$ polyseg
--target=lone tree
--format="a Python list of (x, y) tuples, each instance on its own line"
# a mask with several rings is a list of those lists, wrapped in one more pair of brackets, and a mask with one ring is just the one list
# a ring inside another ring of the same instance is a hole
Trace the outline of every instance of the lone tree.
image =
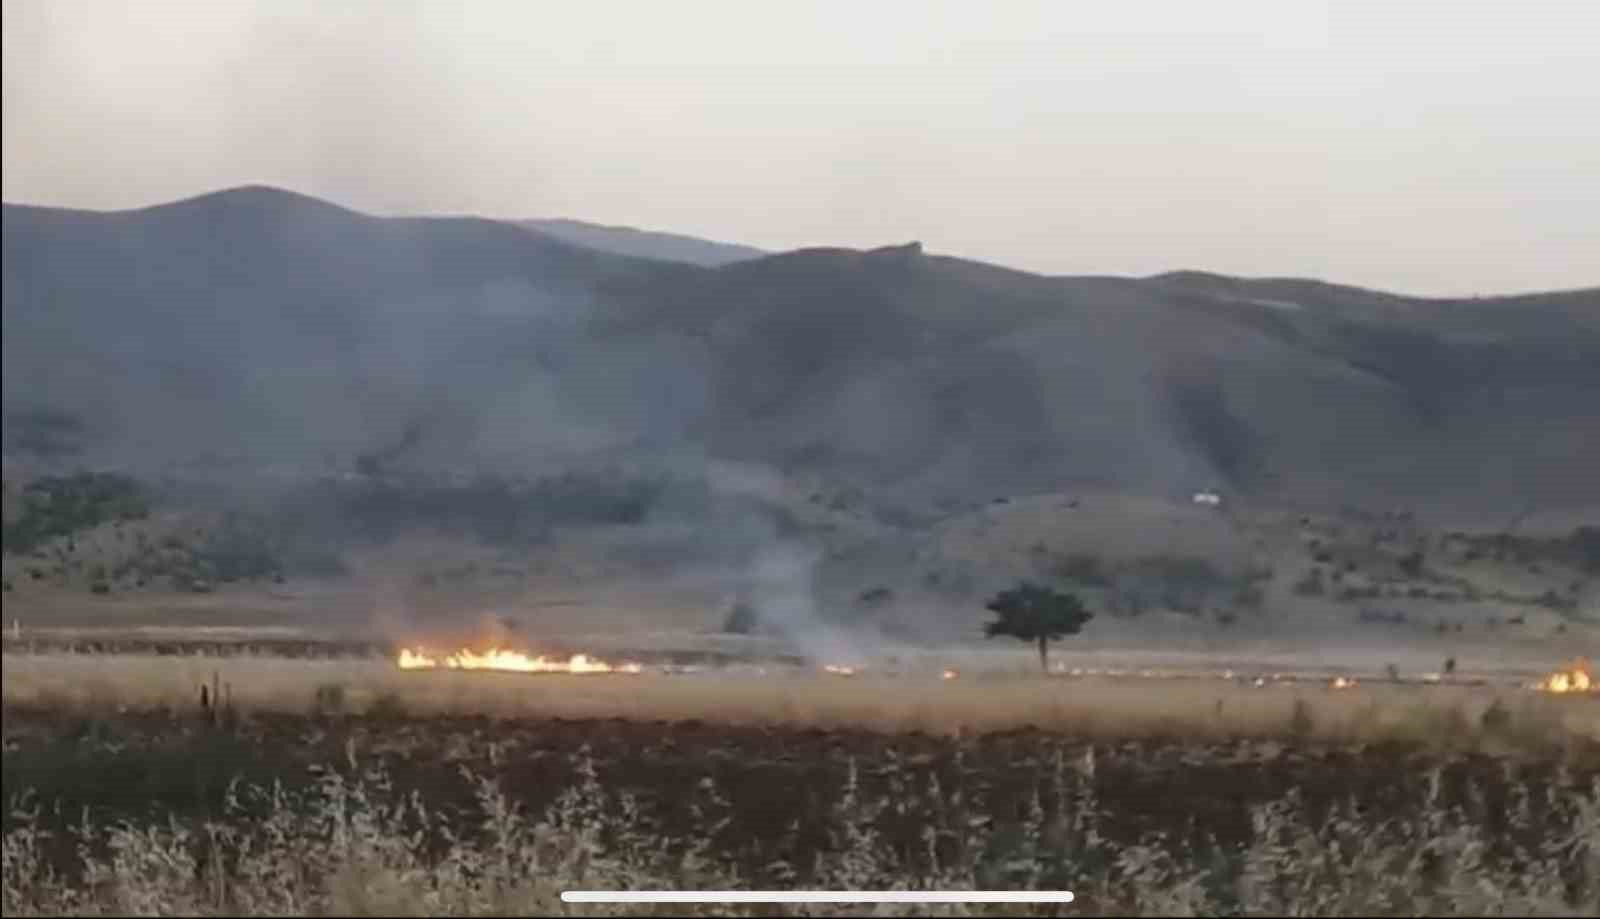
[(1093, 617), (1075, 594), (1060, 592), (1025, 581), (1017, 587), (1001, 592), (984, 607), (998, 617), (984, 626), (985, 637), (1008, 636), (1024, 641), (1037, 642), (1042, 670), (1047, 670), (1048, 642), (1078, 633)]

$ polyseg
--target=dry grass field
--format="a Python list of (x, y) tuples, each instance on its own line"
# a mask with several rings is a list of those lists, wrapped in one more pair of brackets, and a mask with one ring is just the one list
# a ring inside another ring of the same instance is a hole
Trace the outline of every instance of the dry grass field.
[(5, 705), (75, 712), (182, 710), (194, 706), (199, 687), (217, 681), (240, 712), (307, 713), (322, 698), (337, 697), (344, 712), (401, 711), (425, 717), (447, 716), (684, 721), (791, 729), (847, 729), (951, 736), (1028, 728), (1100, 739), (1163, 737), (1184, 740), (1290, 737), (1349, 743), (1390, 740), (1456, 747), (1476, 745), (1514, 750), (1600, 747), (1600, 709), (1590, 697), (1565, 697), (1504, 686), (1359, 684), (1346, 690), (1311, 681), (1260, 686), (1223, 679), (1041, 676), (1029, 673), (931, 670), (883, 676), (867, 670), (848, 678), (801, 668), (757, 665), (697, 672), (585, 675), (444, 671), (406, 672), (383, 660), (57, 654), (5, 655), (3, 689)]
[[(947, 678), (936, 669), (843, 676), (756, 662), (719, 671), (573, 675), (398, 670), (390, 660), (8, 653), (3, 660), (5, 836), (0, 885), (5, 915), (240, 915), (605, 914), (608, 908), (560, 903), (563, 888), (1073, 889), (1085, 915), (1594, 915), (1600, 908), (1600, 708), (1592, 695), (1558, 696), (1509, 685), (1267, 683), (974, 671)], [(1051, 908), (918, 906), (897, 914), (1046, 915)], [(744, 907), (705, 914), (829, 916), (860, 907)], [(199, 686), (220, 686), (222, 704), (199, 707)]]

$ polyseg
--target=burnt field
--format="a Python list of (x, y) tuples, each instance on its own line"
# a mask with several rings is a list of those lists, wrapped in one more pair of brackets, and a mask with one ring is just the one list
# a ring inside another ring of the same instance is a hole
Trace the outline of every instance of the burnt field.
[[(952, 729), (852, 729), (774, 712), (769, 723), (735, 723), (712, 705), (704, 718), (590, 717), (427, 713), (422, 700), (455, 676), (525, 692), (649, 694), (684, 681), (666, 677), (536, 677), (477, 674), (413, 674), (417, 694), (384, 693), (358, 705), (351, 689), (301, 684), (305, 710), (237, 704), (133, 698), (91, 705), (7, 696), (4, 724), (5, 913), (367, 914), (596, 911), (558, 901), (562, 888), (1074, 889), (1087, 913), (1593, 914), (1600, 905), (1600, 755), (1593, 743), (1489, 743), (1511, 728), (1486, 709), (1444, 706), (1431, 734), (1391, 734), (1367, 740), (1319, 738), (1317, 724), (1335, 711), (1288, 699), (1276, 728), (1229, 739), (1201, 729), (1122, 739), (1105, 726), (985, 729), (949, 697)], [(896, 684), (816, 678), (791, 692), (891, 693)], [(1573, 714), (1592, 713), (1592, 698), (1539, 699)], [(984, 685), (940, 686), (930, 688), (982, 695)], [(1094, 702), (1115, 709), (1118, 697), (1101, 689)], [(715, 691), (748, 694), (749, 684), (729, 683)], [(902, 681), (899, 692), (927, 693), (930, 687)], [(1033, 679), (1085, 692), (1093, 685)]]

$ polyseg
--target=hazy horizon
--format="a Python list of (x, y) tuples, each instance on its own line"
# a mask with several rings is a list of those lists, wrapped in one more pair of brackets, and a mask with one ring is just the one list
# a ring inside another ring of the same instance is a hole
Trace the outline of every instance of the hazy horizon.
[(1586, 114), (1600, 109), (1599, 5), (1579, 2), (1167, 4), (1091, 9), (1052, 4), (588, 4), (579, 9), (531, 4), (100, 3), (7, 1), (4, 8), (4, 200), (100, 210), (147, 206), (250, 183), (277, 186), (373, 214), (563, 217), (783, 250), (818, 245), (868, 247), (921, 239), (929, 250), (1049, 274), (1145, 275), (1183, 268), (1253, 276), (1302, 276), (1420, 295), (1496, 294), (1593, 286), (1600, 241), (1600, 130)]

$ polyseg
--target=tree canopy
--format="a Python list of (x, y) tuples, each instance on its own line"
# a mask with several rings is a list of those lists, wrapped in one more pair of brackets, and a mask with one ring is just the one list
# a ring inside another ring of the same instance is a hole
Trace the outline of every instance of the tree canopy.
[(1033, 583), (1025, 582), (1016, 587), (999, 593), (984, 607), (997, 616), (995, 620), (984, 625), (985, 637), (1007, 636), (1038, 644), (1041, 667), (1047, 669), (1048, 642), (1078, 633), (1094, 617), (1075, 594), (1056, 591)]

